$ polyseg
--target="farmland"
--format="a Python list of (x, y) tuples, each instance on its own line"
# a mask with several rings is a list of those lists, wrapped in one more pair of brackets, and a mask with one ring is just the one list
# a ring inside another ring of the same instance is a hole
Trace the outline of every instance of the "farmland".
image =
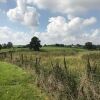
[(0, 100), (100, 100), (100, 19), (100, 0), (0, 0)]
[[(100, 51), (89, 51), (85, 49), (74, 48), (58, 47), (42, 47), (40, 51), (34, 51), (27, 49), (29, 48), (8, 49), (2, 50), (0, 54), (0, 71), (2, 72), (0, 76), (0, 88), (1, 86), (0, 96), (3, 98), (0, 100), (99, 100), (100, 98)], [(34, 95), (35, 91), (34, 93), (35, 90), (37, 95), (41, 95), (40, 98), (35, 98)], [(22, 94), (21, 98), (20, 99), (16, 98), (21, 94)], [(12, 95), (13, 91), (15, 91), (15, 95)], [(4, 94), (8, 91), (9, 91), (9, 94)], [(25, 93), (25, 95), (23, 95), (23, 90)], [(3, 62), (7, 62), (8, 63), (3, 63)], [(18, 90), (19, 91), (21, 92), (19, 94)], [(24, 88), (25, 90), (22, 89)], [(6, 95), (6, 99), (5, 96), (5, 95)]]

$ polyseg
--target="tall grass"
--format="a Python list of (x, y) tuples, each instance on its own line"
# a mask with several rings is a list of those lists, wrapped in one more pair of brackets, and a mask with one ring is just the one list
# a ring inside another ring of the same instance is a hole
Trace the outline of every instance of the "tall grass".
[[(98, 66), (94, 66), (94, 68), (91, 67), (89, 59), (88, 58), (85, 72), (80, 79), (76, 79), (78, 78), (76, 76), (72, 76), (74, 75), (68, 71), (65, 59), (64, 60), (64, 64), (63, 68), (58, 62), (54, 65), (52, 63), (52, 69), (48, 72), (50, 73), (45, 72), (44, 69), (41, 69), (42, 74), (39, 74), (38, 79), (39, 77), (38, 82), (38, 86), (42, 87), (42, 89), (43, 89), (50, 94), (51, 98), (55, 100), (99, 100), (100, 98), (100, 84), (98, 80), (97, 79), (96, 74), (97, 76), (96, 69), (97, 71), (96, 67)], [(37, 72), (36, 73), (37, 75)], [(45, 73), (47, 74), (44, 74)]]
[(89, 52), (83, 53), (83, 51), (80, 55), (80, 53), (75, 53), (73, 57), (73, 52), (68, 54), (65, 54), (69, 52), (67, 52), (59, 51), (56, 54), (55, 51), (51, 52), (28, 52), (24, 51), (22, 52), (16, 52), (8, 53), (0, 56), (1, 58), (1, 60), (13, 63), (19, 66), (28, 71), (34, 76), (35, 76), (35, 82), (38, 87), (44, 92), (47, 94), (50, 99), (51, 100), (100, 100), (100, 54), (99, 52), (87, 53)]

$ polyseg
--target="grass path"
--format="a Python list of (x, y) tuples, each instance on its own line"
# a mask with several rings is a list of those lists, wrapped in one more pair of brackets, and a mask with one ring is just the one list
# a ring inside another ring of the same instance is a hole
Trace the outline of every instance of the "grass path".
[(31, 75), (27, 73), (20, 68), (14, 65), (9, 64), (4, 62), (0, 62), (0, 100), (45, 100), (45, 95), (40, 93), (42, 92), (35, 86), (33, 80), (34, 82), (34, 80)]

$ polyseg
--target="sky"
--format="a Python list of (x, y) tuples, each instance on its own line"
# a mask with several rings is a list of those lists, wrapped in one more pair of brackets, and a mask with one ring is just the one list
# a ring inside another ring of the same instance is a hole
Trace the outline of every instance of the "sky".
[(57, 43), (69, 45), (67, 44), (83, 44), (86, 42), (92, 42), (95, 44), (100, 44), (100, 0), (0, 0), (0, 44), (11, 42), (16, 45), (19, 45), (28, 44), (33, 36), (37, 36), (41, 41), (42, 44), (53, 44)]

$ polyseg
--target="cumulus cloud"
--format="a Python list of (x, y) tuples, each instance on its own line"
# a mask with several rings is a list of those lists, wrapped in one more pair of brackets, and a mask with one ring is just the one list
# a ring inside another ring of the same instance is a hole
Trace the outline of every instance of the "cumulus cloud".
[(15, 44), (19, 45), (20, 44), (25, 44), (29, 43), (31, 39), (34, 36), (32, 35), (39, 37), (40, 41), (41, 39), (42, 44), (52, 44), (57, 43), (72, 44), (72, 43), (75, 44), (80, 43), (82, 44), (88, 41), (91, 41), (95, 43), (98, 43), (98, 41), (100, 38), (100, 29), (91, 29), (91, 30), (87, 32), (87, 31), (83, 29), (86, 27), (92, 26), (90, 25), (94, 24), (92, 23), (87, 26), (88, 25), (83, 23), (88, 20), (89, 22), (90, 24), (90, 22), (92, 18), (93, 17), (86, 19), (78, 17), (74, 17), (70, 20), (67, 19), (61, 16), (56, 16), (58, 17), (53, 17), (49, 18), (49, 24), (48, 24), (45, 32), (36, 32), (33, 34), (34, 33), (27, 34), (29, 33), (20, 32), (16, 32), (10, 28), (8, 27), (0, 27), (0, 43), (5, 43), (10, 41), (14, 43)]
[[(90, 31), (90, 32), (85, 33), (87, 32), (83, 33), (82, 38), (79, 39), (79, 41), (82, 41), (84, 44), (86, 41), (90, 41), (96, 44), (100, 44), (100, 42), (97, 40), (100, 40), (100, 29), (93, 29), (91, 30)], [(80, 40), (80, 39), (81, 39), (82, 40)]]
[(10, 9), (7, 13), (7, 15), (10, 19), (11, 20), (20, 22), (25, 25), (33, 29), (34, 29), (38, 26), (39, 22), (39, 14), (34, 7), (27, 6), (27, 4), (26, 0), (17, 0), (17, 7), (13, 9)]
[(90, 19), (86, 19), (83, 23), (85, 25), (89, 25), (93, 24), (97, 21), (95, 17), (91, 17)]
[[(39, 33), (41, 32), (36, 32), (34, 35), (39, 37), (42, 41), (42, 44), (48, 43), (46, 44), (57, 43), (62, 43), (66, 44), (75, 43), (83, 43), (85, 41), (86, 43), (87, 39), (85, 38), (88, 38), (88, 40), (90, 36), (90, 41), (94, 36), (96, 37), (98, 33), (96, 32), (91, 33), (87, 33), (87, 37), (85, 34), (85, 27), (88, 27), (96, 22), (96, 21), (93, 21), (93, 18), (95, 17), (93, 17), (86, 19), (78, 17), (75, 17), (70, 20), (68, 20), (61, 16), (56, 16), (58, 17), (53, 17), (49, 19), (49, 25), (48, 23), (47, 28), (45, 32)], [(96, 18), (94, 19), (96, 20)], [(88, 23), (85, 23), (86, 22)]]
[(99, 7), (100, 3), (100, 0), (27, 0), (28, 3), (32, 4), (32, 3), (38, 7), (38, 8), (43, 9), (49, 9), (56, 12), (67, 13), (77, 13), (91, 10), (96, 9), (100, 9), (100, 5)]
[[(49, 23), (47, 26), (46, 31), (42, 32), (35, 32), (34, 35), (38, 36), (42, 42), (42, 44), (63, 43), (67, 44), (74, 43), (83, 43), (87, 41), (94, 41), (95, 43), (100, 39), (96, 39), (100, 37), (99, 33), (100, 31), (99, 29), (91, 29), (87, 31), (86, 29), (97, 22), (97, 19), (94, 17), (86, 18), (88, 19), (72, 16), (73, 15), (79, 13), (87, 12), (87, 11), (100, 9), (100, 0), (82, 0), (84, 1), (78, 0), (16, 0), (17, 4), (16, 8), (12, 9), (11, 9), (7, 12), (7, 16), (8, 16), (10, 20), (20, 22), (20, 23), (29, 27), (34, 30), (38, 26), (39, 22), (39, 14), (34, 6), (39, 8), (40, 9), (45, 9), (50, 10), (54, 12), (58, 12), (68, 14), (68, 15), (67, 19), (61, 16), (53, 17), (49, 18)], [(3, 39), (8, 39), (6, 40), (14, 39), (19, 43), (24, 41), (24, 37), (26, 38), (25, 40), (29, 41), (29, 40), (32, 35), (21, 32), (15, 32), (15, 34), (13, 34), (13, 30), (12, 30), (9, 28), (5, 27), (1, 27), (0, 31), (1, 31), (0, 36), (2, 35), (1, 40), (4, 41)], [(23, 39), (20, 39), (20, 37), (23, 37)], [(10, 38), (10, 37), (12, 33), (12, 37)], [(3, 1), (7, 1), (5, 0), (0, 0)], [(5, 34), (2, 34), (3, 32)]]
[(22, 32), (15, 32), (15, 31), (8, 27), (0, 27), (0, 43), (3, 43), (12, 42), (17, 45), (24, 44), (28, 44), (29, 43), (31, 38), (32, 38), (33, 34), (29, 34)]
[(93, 31), (91, 37), (95, 38), (100, 36), (100, 29), (97, 29)]

